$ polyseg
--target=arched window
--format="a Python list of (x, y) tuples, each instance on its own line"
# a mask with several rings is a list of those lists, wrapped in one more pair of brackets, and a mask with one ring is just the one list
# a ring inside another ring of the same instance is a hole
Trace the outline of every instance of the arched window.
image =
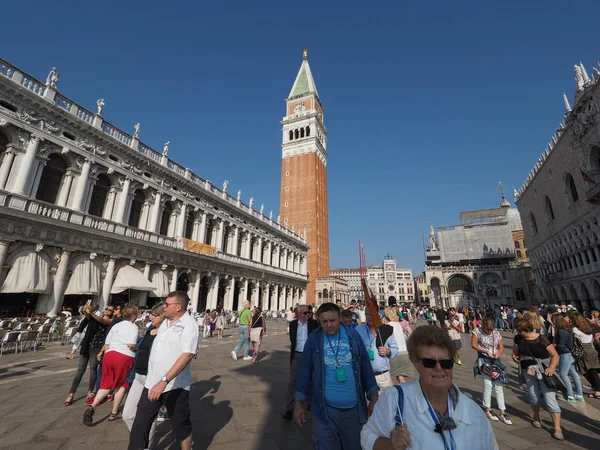
[(518, 249), (520, 248), (520, 244), (519, 241), (515, 241), (514, 244), (515, 248)]
[(37, 191), (36, 195), (36, 199), (50, 203), (55, 203), (61, 187), (62, 181), (67, 169), (67, 165), (63, 158), (56, 154), (52, 154), (43, 169)]
[(545, 210), (547, 217), (548, 222), (551, 222), (555, 218), (553, 209), (551, 201), (547, 195), (545, 198)]
[(534, 215), (532, 214), (534, 213), (530, 213), (530, 224), (533, 236), (534, 235), (538, 233), (538, 229), (536, 220)]
[(600, 170), (600, 148), (596, 145), (595, 145), (591, 147), (590, 156), (590, 166), (592, 170)]
[(92, 193), (91, 200), (88, 213), (95, 216), (101, 217), (104, 210), (105, 205), (106, 201), (111, 185), (109, 178), (105, 174), (100, 174), (94, 186)]
[(162, 235), (166, 236), (168, 235), (170, 219), (172, 214), (173, 210), (172, 206), (170, 202), (166, 202), (163, 208), (159, 233)]
[(571, 204), (575, 202), (579, 199), (579, 197), (573, 176), (569, 173), (568, 173), (566, 177), (566, 185), (567, 191), (568, 203)]
[(518, 250), (517, 249), (516, 254), (517, 259), (521, 259), (522, 258), (522, 254), (520, 250)]
[(190, 211), (187, 216), (184, 237), (188, 239), (191, 239), (192, 237), (194, 221), (195, 219), (193, 211)]
[(300, 131), (300, 137), (303, 138), (304, 138), (305, 133), (304, 132), (304, 128), (301, 128)]
[(294, 132), (294, 136), (296, 140), (297, 139), (299, 138), (299, 132), (297, 128)]
[(294, 139), (293, 131), (291, 129), (289, 132), (289, 139), (290, 141)]
[(323, 292), (323, 298), (325, 299), (329, 298), (329, 294), (327, 289), (324, 289)]
[(310, 135), (310, 127), (308, 126), (306, 126), (306, 136), (309, 137)]
[(145, 197), (144, 192), (138, 189), (135, 192), (134, 196), (132, 200), (128, 223), (131, 226), (135, 227), (139, 227), (139, 225), (142, 209), (145, 201)]

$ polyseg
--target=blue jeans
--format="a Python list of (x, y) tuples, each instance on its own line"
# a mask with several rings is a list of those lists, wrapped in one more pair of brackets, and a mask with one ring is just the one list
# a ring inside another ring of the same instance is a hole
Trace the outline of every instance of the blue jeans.
[(314, 425), (314, 450), (361, 450), (360, 435), (362, 427), (359, 420), (358, 407), (344, 410), (326, 406), (326, 410), (328, 421), (326, 424), (313, 415)]
[(565, 387), (567, 393), (567, 397), (573, 397), (573, 387), (571, 381), (568, 379), (570, 374), (574, 382), (577, 395), (583, 395), (582, 389), (582, 385), (578, 374), (575, 368), (575, 361), (571, 353), (560, 354), (560, 361), (558, 370), (558, 374)]
[(527, 369), (522, 369), (521, 371), (526, 383), (528, 390), (528, 403), (532, 406), (541, 406), (540, 403), (541, 397), (543, 396), (547, 411), (553, 413), (560, 413), (561, 410), (556, 399), (556, 395), (554, 390), (546, 386), (544, 380), (528, 374)]
[(244, 346), (244, 357), (248, 357), (249, 345), (249, 326), (239, 326), (239, 340), (235, 347), (233, 351), (237, 354), (241, 347)]

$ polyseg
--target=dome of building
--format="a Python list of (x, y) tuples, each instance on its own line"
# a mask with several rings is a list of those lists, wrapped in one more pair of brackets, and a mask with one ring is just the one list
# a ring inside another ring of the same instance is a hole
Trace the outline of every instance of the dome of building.
[(511, 231), (519, 231), (523, 230), (521, 219), (517, 208), (507, 208), (506, 219), (507, 217), (508, 221)]

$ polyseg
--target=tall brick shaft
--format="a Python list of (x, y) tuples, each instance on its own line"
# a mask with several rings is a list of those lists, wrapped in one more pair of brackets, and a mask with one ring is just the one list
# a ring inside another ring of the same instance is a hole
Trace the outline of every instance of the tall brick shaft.
[(329, 276), (328, 194), (327, 189), (327, 154), (326, 150), (327, 132), (323, 122), (323, 108), (312, 75), (305, 51), (303, 61), (291, 91), (286, 101), (286, 115), (281, 123), (283, 132), (282, 147), (282, 170), (280, 204), (281, 220), (283, 225), (299, 234), (305, 234), (310, 247), (307, 256), (307, 269), (309, 277), (306, 300), (309, 305), (315, 303), (315, 278)]

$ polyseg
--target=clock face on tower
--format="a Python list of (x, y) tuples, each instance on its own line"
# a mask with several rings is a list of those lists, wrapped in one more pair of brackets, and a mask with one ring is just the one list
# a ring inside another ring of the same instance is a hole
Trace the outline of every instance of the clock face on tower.
[(395, 286), (390, 284), (388, 287), (389, 292), (390, 291), (394, 291), (395, 287)]

